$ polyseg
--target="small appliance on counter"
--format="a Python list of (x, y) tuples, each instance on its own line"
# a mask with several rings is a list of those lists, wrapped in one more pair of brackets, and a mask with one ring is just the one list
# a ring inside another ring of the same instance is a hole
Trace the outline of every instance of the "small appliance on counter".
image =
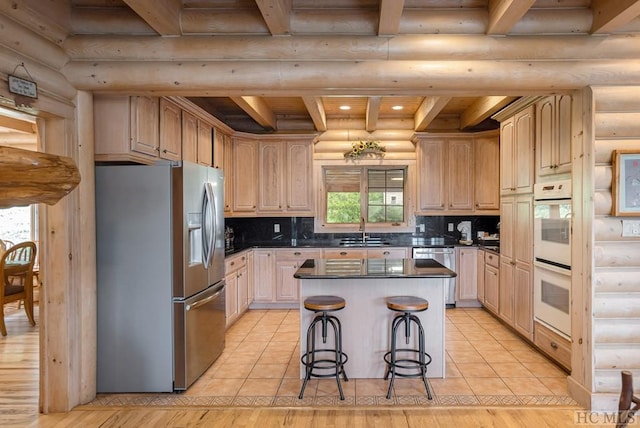
[(469, 245), (473, 244), (473, 241), (471, 231), (471, 222), (469, 221), (463, 221), (458, 224), (457, 229), (461, 234), (460, 244)]

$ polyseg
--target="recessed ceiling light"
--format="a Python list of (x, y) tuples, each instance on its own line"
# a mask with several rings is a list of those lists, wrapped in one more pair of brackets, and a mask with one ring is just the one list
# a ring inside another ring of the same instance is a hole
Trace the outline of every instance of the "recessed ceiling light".
[(399, 105), (394, 105), (396, 106), (392, 106), (392, 109), (397, 111), (398, 110), (402, 110), (403, 108), (403, 106)]
[(338, 108), (340, 108), (340, 110), (350, 110), (351, 108), (350, 106), (346, 105), (342, 105)]

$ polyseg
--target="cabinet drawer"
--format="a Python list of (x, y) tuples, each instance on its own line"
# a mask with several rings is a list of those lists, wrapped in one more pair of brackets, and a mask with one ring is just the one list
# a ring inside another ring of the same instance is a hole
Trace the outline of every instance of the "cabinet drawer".
[(245, 253), (240, 255), (235, 255), (225, 259), (225, 273), (227, 274), (234, 271), (246, 266), (247, 258)]
[(277, 249), (276, 252), (276, 259), (279, 261), (286, 260), (303, 261), (307, 259), (317, 259), (322, 258), (322, 252), (320, 249), (316, 250), (304, 249)]
[(571, 370), (571, 345), (570, 341), (556, 333), (542, 324), (535, 322), (534, 325), (534, 341), (535, 345), (565, 368)]
[(407, 253), (406, 249), (402, 248), (387, 248), (383, 249), (371, 249), (367, 250), (367, 258), (385, 258), (398, 259), (402, 259), (407, 257)]
[(499, 268), (499, 255), (488, 251), (485, 251), (485, 263), (496, 268)]
[(367, 249), (352, 249), (348, 250), (344, 249), (323, 249), (323, 257), (329, 259), (367, 259)]

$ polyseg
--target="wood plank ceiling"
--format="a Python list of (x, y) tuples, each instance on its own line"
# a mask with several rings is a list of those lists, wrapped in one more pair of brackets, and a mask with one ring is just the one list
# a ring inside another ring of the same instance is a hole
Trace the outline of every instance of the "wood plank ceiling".
[[(180, 38), (186, 36), (237, 36), (258, 41), (264, 38), (305, 38), (338, 36), (341, 44), (331, 48), (349, 50), (348, 37), (376, 36), (382, 39), (414, 34), (448, 34), (493, 36), (497, 38), (539, 35), (605, 35), (615, 32), (639, 32), (640, 0), (258, 0), (72, 0), (70, 34), (78, 36), (104, 35), (115, 36), (160, 36), (164, 38)], [(489, 117), (518, 97), (511, 94), (489, 93), (485, 94), (428, 96), (424, 94), (380, 93), (363, 94), (360, 88), (352, 93), (326, 94), (309, 92), (279, 96), (252, 93), (230, 96), (190, 96), (192, 101), (238, 131), (257, 133), (323, 132), (344, 121), (358, 121), (366, 131), (373, 132), (388, 127), (390, 123), (407, 122), (415, 131), (472, 130), (492, 129), (498, 125)], [(318, 56), (301, 52), (301, 57), (322, 59), (322, 49), (318, 45)]]

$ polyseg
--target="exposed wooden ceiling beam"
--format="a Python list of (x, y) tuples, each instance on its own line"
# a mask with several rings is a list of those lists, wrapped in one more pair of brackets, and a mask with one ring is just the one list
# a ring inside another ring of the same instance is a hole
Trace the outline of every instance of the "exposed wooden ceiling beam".
[(380, 107), (382, 98), (381, 96), (373, 96), (368, 98), (365, 121), (365, 129), (370, 132), (377, 130), (377, 125), (380, 111)]
[(640, 15), (640, 0), (593, 0), (591, 6), (593, 13), (593, 21), (591, 31), (592, 34), (606, 34), (616, 30), (620, 27), (625, 25)]
[(162, 36), (177, 36), (181, 35), (181, 29), (180, 20), (182, 9), (182, 0), (124, 0), (126, 4), (138, 14), (149, 25)]
[(474, 126), (478, 124), (503, 108), (516, 99), (518, 97), (496, 96), (486, 96), (478, 99), (461, 114), (460, 119), (460, 128), (463, 129)]
[[(35, 123), (15, 118), (0, 115), (0, 127), (5, 128), (9, 128), (13, 130), (29, 134), (36, 134), (36, 127)], [(1, 137), (4, 134), (0, 134)]]
[(254, 96), (241, 96), (239, 97), (231, 97), (232, 100), (239, 106), (259, 124), (264, 127), (273, 129), (277, 129), (276, 122), (276, 116), (275, 114), (262, 98)]
[(404, 0), (381, 0), (380, 5), (380, 15), (379, 20), (378, 35), (385, 36), (395, 35), (398, 33), (400, 21), (404, 6)]
[(451, 99), (450, 97), (426, 97), (414, 115), (414, 129), (417, 131), (424, 131), (431, 122), (432, 122)]
[(506, 35), (513, 27), (525, 14), (535, 2), (535, 0), (490, 0), (489, 5), (489, 21), (486, 34), (491, 35)]
[(272, 35), (289, 35), (291, 31), (290, 21), (290, 17), (292, 5), (291, 0), (255, 0), (264, 20)]
[(321, 97), (314, 97), (306, 96), (302, 98), (306, 108), (312, 120), (317, 131), (327, 131), (327, 121), (323, 103)]

